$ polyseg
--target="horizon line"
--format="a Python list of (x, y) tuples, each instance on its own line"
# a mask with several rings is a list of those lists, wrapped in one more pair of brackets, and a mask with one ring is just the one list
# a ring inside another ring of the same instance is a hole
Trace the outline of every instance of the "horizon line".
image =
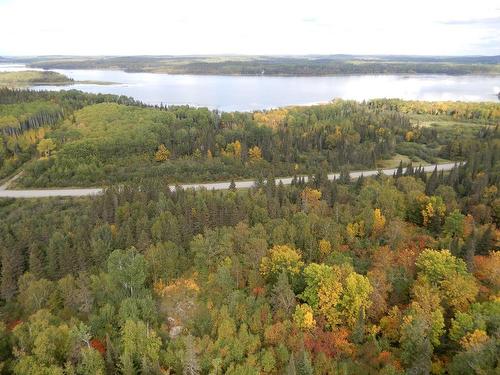
[(319, 53), (295, 54), (240, 54), (224, 53), (202, 54), (120, 54), (48, 54), (18, 55), (1, 53), (0, 57), (22, 58), (25, 57), (208, 57), (215, 56), (222, 57), (226, 56), (237, 57), (328, 57), (332, 56), (373, 57), (500, 57), (500, 51), (499, 53), (490, 55), (486, 54), (443, 55), (427, 54), (357, 54), (341, 53), (323, 54)]

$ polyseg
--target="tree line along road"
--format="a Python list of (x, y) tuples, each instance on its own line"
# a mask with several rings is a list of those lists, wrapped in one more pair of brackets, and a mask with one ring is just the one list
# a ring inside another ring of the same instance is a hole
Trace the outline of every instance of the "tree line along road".
[[(93, 196), (103, 194), (104, 188), (70, 188), (48, 189), (8, 190), (8, 185), (20, 176), (19, 174), (0, 187), (0, 198), (35, 198), (58, 197), (72, 197)], [(230, 188), (230, 182), (214, 182), (210, 183), (201, 183), (172, 185), (168, 186), (173, 190), (178, 188), (187, 189), (227, 190)], [(361, 171), (350, 172), (351, 179), (356, 179), (362, 176), (366, 177), (375, 176), (380, 172), (389, 176), (393, 175), (397, 171), (397, 167), (388, 169)], [(452, 162), (425, 166), (422, 168), (427, 172), (432, 172), (435, 168), (439, 171), (449, 171), (456, 165), (461, 163)], [(255, 180), (235, 181), (235, 189), (246, 189), (255, 186)], [(287, 186), (292, 183), (293, 177), (275, 178), (276, 184), (282, 183)], [(332, 173), (327, 175), (329, 180), (339, 179), (340, 173)], [(303, 180), (307, 181), (309, 177), (305, 176)]]

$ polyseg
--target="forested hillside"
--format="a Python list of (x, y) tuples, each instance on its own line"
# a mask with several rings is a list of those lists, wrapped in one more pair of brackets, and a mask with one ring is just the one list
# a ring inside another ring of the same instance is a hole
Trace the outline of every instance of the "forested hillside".
[(285, 108), (261, 112), (220, 112), (184, 106), (158, 107), (144, 106), (129, 99), (102, 95), (92, 96), (70, 91), (46, 97), (33, 93), (10, 104), (19, 93), (5, 90), (0, 94), (6, 104), (0, 104), (0, 122), (3, 126), (3, 146), (0, 150), (0, 170), (5, 177), (29, 159), (23, 167), (25, 174), (20, 183), (25, 186), (43, 187), (58, 186), (98, 186), (167, 175), (170, 183), (256, 178), (267, 176), (313, 175), (321, 171), (355, 170), (397, 166), (401, 160), (422, 164), (464, 159), (470, 151), (472, 139), (488, 138), (498, 124), (500, 117), (500, 105), (491, 103), (462, 103), (444, 102), (428, 104), (387, 100), (379, 100), (362, 103), (338, 100), (326, 105)]
[(44, 186), (50, 183), (58, 185), (100, 184), (161, 175), (169, 176), (173, 182), (194, 181), (249, 177), (256, 177), (273, 169), (277, 174), (287, 175), (315, 170), (323, 163), (323, 168), (332, 170), (348, 164), (354, 168), (375, 167), (377, 160), (390, 158), (394, 152), (396, 144), (412, 128), (408, 120), (394, 113), (375, 112), (356, 103), (340, 102), (333, 105), (302, 109), (279, 110), (266, 113), (218, 113), (207, 110), (184, 107), (173, 107), (166, 109), (156, 109), (104, 104), (87, 107), (77, 112), (47, 136), (57, 145), (58, 153), (51, 159), (39, 160), (27, 168), (29, 176), (24, 179), (26, 185)]
[(88, 94), (73, 90), (60, 92), (43, 92), (24, 90), (14, 90), (6, 88), (0, 88), (0, 179), (12, 174), (19, 166), (36, 155), (36, 146), (45, 136), (47, 130), (69, 116), (76, 110), (92, 104), (106, 102), (114, 102), (124, 104), (136, 103), (130, 98), (99, 94), (98, 95)]
[[(499, 370), (500, 299), (500, 160), (499, 105), (485, 104), (403, 102), (390, 100), (366, 102), (336, 101), (327, 105), (289, 108), (253, 113), (224, 113), (186, 107), (148, 107), (124, 97), (83, 94), (74, 90), (60, 93), (0, 90), (0, 165), (5, 177), (22, 165), (25, 175), (21, 184), (33, 186), (108, 184), (104, 194), (90, 198), (0, 199), (0, 375), (256, 374), (385, 374), (497, 374)], [(168, 190), (171, 182), (253, 176), (259, 180), (253, 189), (220, 191)], [(400, 164), (395, 175), (350, 180), (349, 169), (374, 167)], [(441, 160), (466, 161), (449, 172), (424, 173), (418, 164)], [(297, 175), (290, 187), (276, 184), (273, 177), (282, 174)], [(335, 169), (343, 171), (339, 180), (329, 181), (325, 174)], [(307, 184), (300, 174), (312, 175)]]

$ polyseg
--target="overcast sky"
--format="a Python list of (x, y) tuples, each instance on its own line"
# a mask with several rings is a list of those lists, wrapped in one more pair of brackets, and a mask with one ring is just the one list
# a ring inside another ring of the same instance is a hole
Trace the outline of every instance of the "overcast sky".
[(490, 55), (500, 55), (500, 0), (494, 0), (307, 0), (139, 0), (0, 0), (0, 55), (38, 55), (45, 54), (110, 55), (159, 54), (347, 54)]

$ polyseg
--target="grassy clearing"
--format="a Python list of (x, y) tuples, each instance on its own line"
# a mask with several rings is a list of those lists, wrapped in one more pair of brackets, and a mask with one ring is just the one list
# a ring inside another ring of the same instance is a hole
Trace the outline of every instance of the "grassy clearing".
[[(394, 168), (398, 167), (401, 161), (406, 165), (411, 162), (415, 165), (420, 165), (424, 166), (429, 164), (428, 162), (420, 158), (416, 157), (410, 158), (409, 156), (397, 153), (390, 159), (382, 160), (377, 161), (377, 168)], [(438, 162), (446, 162), (446, 160), (442, 159)]]

